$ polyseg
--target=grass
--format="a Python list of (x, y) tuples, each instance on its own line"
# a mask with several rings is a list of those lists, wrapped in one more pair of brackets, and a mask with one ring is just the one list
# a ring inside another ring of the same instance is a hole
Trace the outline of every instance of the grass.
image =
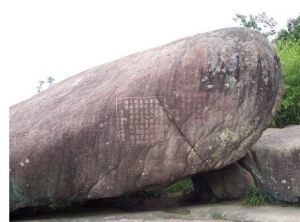
[(188, 179), (182, 180), (170, 185), (170, 186), (167, 187), (162, 189), (162, 193), (166, 194), (175, 193), (189, 193), (194, 191), (194, 189), (192, 181), (189, 177)]
[(258, 206), (265, 205), (268, 201), (267, 196), (260, 190), (255, 186), (252, 186), (248, 192), (247, 193), (244, 202), (247, 206)]
[(193, 192), (194, 190), (193, 184), (191, 179), (189, 178), (184, 180), (176, 182), (166, 187), (151, 188), (146, 191), (142, 191), (136, 194), (137, 195), (146, 198), (156, 198), (170, 196), (174, 195), (179, 194), (179, 195), (186, 194)]

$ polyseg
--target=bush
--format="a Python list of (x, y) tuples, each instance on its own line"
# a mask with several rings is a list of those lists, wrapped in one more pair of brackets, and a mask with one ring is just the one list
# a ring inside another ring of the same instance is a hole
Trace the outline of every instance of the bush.
[(283, 127), (287, 125), (294, 124), (300, 124), (300, 41), (286, 40), (276, 42), (276, 49), (282, 65), (283, 71), (285, 88), (285, 92), (282, 103), (281, 108), (274, 120), (275, 126), (278, 127)]
[(267, 196), (259, 190), (256, 186), (252, 186), (248, 192), (246, 194), (245, 201), (244, 201), (246, 205), (251, 206), (260, 206), (266, 204), (267, 200)]

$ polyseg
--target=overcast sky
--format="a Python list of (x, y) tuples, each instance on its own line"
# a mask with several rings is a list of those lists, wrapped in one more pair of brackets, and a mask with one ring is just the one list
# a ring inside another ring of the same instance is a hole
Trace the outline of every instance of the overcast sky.
[(1, 82), (8, 86), (7, 99), (10, 106), (36, 94), (36, 88), (38, 80), (44, 80), (48, 76), (53, 76), (57, 82), (91, 67), (143, 50), (161, 45), (180, 38), (216, 29), (238, 25), (232, 19), (235, 13), (248, 14), (256, 14), (264, 11), (278, 22), (278, 28), (283, 28), (289, 18), (294, 18), (300, 14), (300, 1), (293, 0), (253, 1), (216, 0), (200, 1), (184, 0), (180, 1), (154, 0), (142, 1), (121, 0), (93, 1), (85, 0), (79, 1), (47, 0), (11, 0), (1, 4), (0, 10), (1, 30), (1, 67), (5, 69), (1, 73)]

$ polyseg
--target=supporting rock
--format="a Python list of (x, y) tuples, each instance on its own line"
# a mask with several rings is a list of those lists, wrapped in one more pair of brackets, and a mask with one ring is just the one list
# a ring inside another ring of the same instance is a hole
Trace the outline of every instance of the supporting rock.
[(300, 125), (295, 126), (291, 126), (280, 129), (271, 128), (266, 130), (258, 141), (247, 154), (242, 163), (253, 175), (259, 187), (265, 192), (276, 200), (291, 203), (300, 203)]

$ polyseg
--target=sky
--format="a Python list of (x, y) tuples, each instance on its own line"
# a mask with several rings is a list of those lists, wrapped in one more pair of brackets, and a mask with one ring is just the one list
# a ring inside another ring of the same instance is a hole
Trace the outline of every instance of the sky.
[(300, 14), (300, 1), (290, 0), (262, 1), (250, 0), (246, 1), (222, 0), (197, 1), (189, 0), (176, 1), (160, 0), (137, 1), (131, 0), (115, 0), (99, 1), (84, 0), (80, 1), (46, 0), (11, 0), (0, 4), (0, 19), (2, 33), (0, 37), (1, 50), (1, 63), (4, 69), (1, 73), (2, 84), (7, 88), (4, 93), (9, 106), (28, 98), (37, 93), (38, 80), (45, 80), (50, 75), (58, 82), (91, 67), (105, 63), (136, 52), (165, 44), (174, 40), (199, 33), (238, 25), (232, 19), (235, 13), (248, 14), (256, 14), (264, 11), (278, 22), (278, 28), (284, 28), (288, 18), (294, 18)]

